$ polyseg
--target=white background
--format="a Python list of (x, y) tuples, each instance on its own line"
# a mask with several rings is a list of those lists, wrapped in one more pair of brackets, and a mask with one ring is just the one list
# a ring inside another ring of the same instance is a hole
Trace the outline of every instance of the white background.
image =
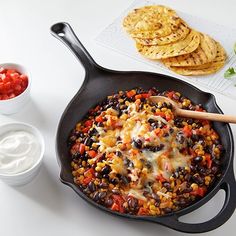
[[(64, 108), (82, 84), (84, 76), (84, 69), (64, 45), (50, 35), (50, 27), (54, 22), (65, 21), (71, 24), (81, 41), (98, 63), (106, 67), (119, 70), (143, 70), (154, 71), (153, 68), (97, 45), (94, 39), (101, 30), (110, 23), (125, 9), (131, 4), (133, 0), (66, 0), (37, 1), (29, 0), (0, 0), (0, 63), (13, 62), (22, 64), (31, 72), (32, 80), (32, 101), (20, 112), (11, 116), (0, 116), (0, 123), (11, 120), (27, 122), (39, 128), (44, 136), (46, 144), (46, 150), (43, 164), (40, 174), (29, 184), (23, 187), (9, 187), (0, 181), (0, 236), (27, 236), (68, 235), (72, 236), (86, 235), (90, 236), (123, 235), (156, 235), (182, 235), (182, 234), (155, 224), (131, 221), (109, 215), (87, 204), (72, 191), (58, 181), (59, 171), (55, 154), (55, 136), (57, 125)], [(236, 16), (236, 5), (234, 0), (164, 0), (159, 2), (179, 10), (235, 28)], [(208, 219), (215, 214), (222, 204), (224, 194), (220, 193), (206, 206), (184, 218), (188, 222), (194, 222)], [(218, 103), (225, 113), (236, 115), (235, 101), (211, 91), (215, 95)], [(218, 229), (208, 233), (205, 235), (230, 235), (234, 228), (234, 223), (236, 219), (235, 213), (226, 224)], [(234, 137), (236, 136), (236, 126), (232, 126)]]

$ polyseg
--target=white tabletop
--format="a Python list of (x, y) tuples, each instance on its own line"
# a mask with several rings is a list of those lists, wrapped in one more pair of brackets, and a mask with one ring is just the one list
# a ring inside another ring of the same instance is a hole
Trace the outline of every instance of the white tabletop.
[[(27, 236), (68, 235), (72, 236), (85, 235), (115, 235), (137, 235), (182, 235), (159, 225), (149, 223), (130, 221), (109, 215), (89, 205), (71, 190), (59, 181), (59, 168), (56, 160), (55, 147), (55, 136), (57, 125), (64, 108), (82, 84), (84, 77), (84, 70), (80, 64), (64, 45), (50, 35), (49, 29), (52, 24), (61, 21), (65, 21), (71, 24), (81, 41), (97, 62), (105, 67), (120, 70), (141, 70), (154, 71), (153, 68), (102, 47), (93, 40), (101, 30), (110, 23), (130, 4), (133, 0), (101, 0), (97, 1), (91, 0), (55, 0), (47, 1), (37, 0), (33, 1), (25, 0), (0, 0), (0, 10), (1, 33), (0, 40), (0, 63), (9, 62), (17, 62), (26, 66), (31, 73), (32, 79), (32, 101), (20, 112), (11, 116), (0, 116), (0, 123), (11, 120), (22, 121), (34, 125), (41, 130), (46, 142), (46, 150), (42, 168), (38, 176), (28, 185), (21, 187), (10, 187), (0, 181), (0, 236)], [(160, 0), (159, 2), (179, 10), (211, 20), (231, 27), (235, 27), (236, 15), (236, 6), (234, 0), (197, 0), (193, 1), (185, 0), (178, 1), (174, 0)], [(194, 222), (211, 218), (219, 210), (222, 205), (224, 194), (220, 193), (204, 207), (184, 218), (187, 222)], [(234, 100), (210, 91), (215, 95), (218, 103), (224, 112), (228, 114), (236, 115), (235, 104)], [(230, 235), (234, 227), (233, 223), (236, 219), (236, 213), (222, 226), (206, 235)], [(236, 136), (236, 126), (232, 126), (234, 137)]]

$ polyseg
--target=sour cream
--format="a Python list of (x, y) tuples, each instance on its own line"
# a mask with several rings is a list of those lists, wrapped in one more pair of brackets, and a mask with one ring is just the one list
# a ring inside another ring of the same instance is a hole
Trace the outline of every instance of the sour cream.
[(40, 158), (41, 148), (40, 144), (38, 140), (34, 135), (29, 132), (25, 131), (10, 131), (0, 136), (0, 174), (15, 174), (23, 172), (31, 168), (37, 161)]

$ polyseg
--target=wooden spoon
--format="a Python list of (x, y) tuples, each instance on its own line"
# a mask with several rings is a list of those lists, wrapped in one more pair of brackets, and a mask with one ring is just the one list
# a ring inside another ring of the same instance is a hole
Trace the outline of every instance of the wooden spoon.
[(170, 99), (166, 97), (162, 96), (152, 96), (148, 99), (151, 101), (155, 103), (161, 102), (165, 102), (171, 104), (173, 108), (173, 111), (176, 116), (180, 116), (182, 117), (199, 119), (215, 121), (231, 123), (236, 123), (236, 116), (226, 115), (214, 113), (201, 112), (197, 111), (193, 111), (181, 109), (177, 103)]

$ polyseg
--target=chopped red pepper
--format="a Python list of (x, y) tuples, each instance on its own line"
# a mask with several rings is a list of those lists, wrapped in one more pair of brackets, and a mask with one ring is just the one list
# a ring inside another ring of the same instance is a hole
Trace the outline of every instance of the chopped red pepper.
[(157, 175), (156, 178), (157, 180), (161, 182), (161, 183), (166, 181), (166, 179), (160, 174), (161, 175)]
[(87, 151), (87, 152), (89, 156), (89, 157), (93, 158), (96, 157), (97, 153), (97, 152), (93, 150), (91, 150)]
[(171, 99), (172, 99), (175, 92), (173, 91), (171, 91), (167, 93), (167, 96)]
[(119, 205), (115, 203), (113, 203), (111, 207), (111, 210), (116, 211), (120, 212), (118, 211), (120, 211)]
[(16, 97), (17, 96), (24, 92), (28, 85), (28, 77), (25, 75), (20, 74), (19, 72), (13, 69), (7, 69), (0, 67), (0, 100), (5, 100)]
[(212, 165), (212, 161), (211, 156), (210, 154), (205, 154), (206, 161), (208, 169), (209, 168), (210, 169)]
[[(124, 213), (124, 206), (123, 208), (124, 199), (119, 195), (114, 194), (113, 196), (112, 194), (112, 196), (114, 202), (111, 208), (113, 210), (114, 209), (118, 209), (115, 211), (118, 211), (122, 213)], [(113, 206), (113, 209), (112, 208)]]
[(86, 185), (90, 182), (91, 182), (91, 181), (95, 176), (95, 170), (92, 168), (90, 168), (84, 172), (84, 176), (85, 178), (83, 180), (83, 184)]
[(139, 94), (143, 97), (141, 98), (145, 98), (145, 99), (150, 97), (151, 95), (148, 93), (142, 93), (144, 94)]
[(189, 193), (192, 195), (199, 196), (203, 197), (204, 196), (206, 192), (206, 188), (202, 187), (198, 187), (198, 189)]
[(163, 112), (156, 112), (155, 115), (160, 116), (163, 118), (165, 117), (165, 113)]
[(95, 119), (95, 121), (99, 123), (102, 122), (103, 122), (103, 117), (101, 116), (97, 116)]
[(80, 154), (84, 154), (85, 150), (85, 145), (81, 143), (79, 147), (79, 150)]
[(86, 127), (91, 127), (93, 125), (93, 121), (91, 120), (86, 120), (84, 124)]
[(127, 97), (131, 98), (132, 97), (136, 94), (136, 91), (135, 90), (131, 90), (126, 93)]
[(140, 207), (138, 212), (137, 215), (148, 215), (148, 209), (143, 207)]
[(192, 135), (192, 129), (187, 125), (185, 125), (183, 129), (184, 134), (188, 137), (191, 137)]

